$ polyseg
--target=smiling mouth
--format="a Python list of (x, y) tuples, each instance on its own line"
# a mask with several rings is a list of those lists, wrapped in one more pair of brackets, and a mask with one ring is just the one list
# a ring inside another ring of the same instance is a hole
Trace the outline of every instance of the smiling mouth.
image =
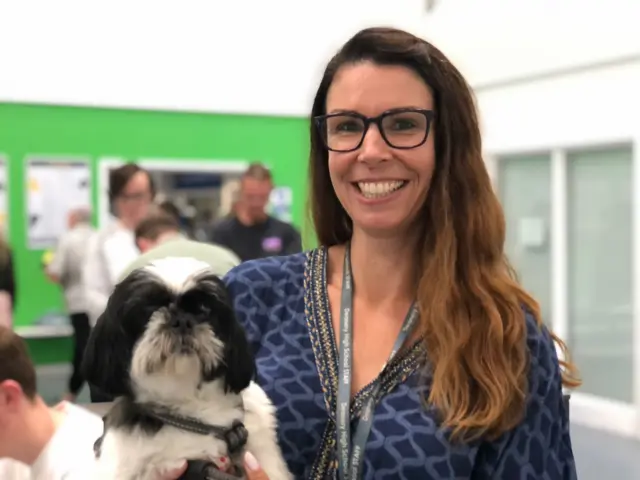
[(370, 199), (382, 198), (391, 194), (403, 188), (409, 182), (402, 180), (396, 181), (372, 182), (357, 182), (353, 184), (365, 198)]

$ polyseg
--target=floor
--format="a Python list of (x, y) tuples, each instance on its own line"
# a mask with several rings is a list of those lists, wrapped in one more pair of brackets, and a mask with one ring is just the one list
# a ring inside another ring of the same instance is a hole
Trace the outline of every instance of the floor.
[[(640, 442), (632, 441), (586, 428), (578, 425), (572, 425), (572, 437), (574, 453), (578, 467), (578, 480), (640, 480)], [(53, 403), (57, 401), (63, 393), (68, 372), (66, 368), (54, 367), (45, 367), (38, 370), (39, 389), (46, 401)], [(80, 394), (79, 403), (90, 401), (86, 390)]]

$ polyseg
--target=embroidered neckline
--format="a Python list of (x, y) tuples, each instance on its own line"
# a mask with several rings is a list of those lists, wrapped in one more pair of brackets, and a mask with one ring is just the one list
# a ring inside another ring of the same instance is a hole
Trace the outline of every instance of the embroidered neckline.
[[(336, 443), (336, 420), (338, 377), (338, 351), (332, 321), (327, 291), (327, 248), (321, 247), (307, 253), (307, 260), (304, 272), (304, 297), (305, 315), (327, 413), (329, 420), (326, 425), (309, 478), (317, 480), (333, 477), (337, 470)], [(417, 341), (414, 345), (400, 353), (387, 366), (379, 377), (382, 383), (382, 387), (379, 392), (380, 399), (420, 368), (426, 356), (422, 342)], [(359, 417), (364, 403), (373, 388), (373, 381), (356, 394), (351, 400), (350, 415), (352, 419)]]
[[(325, 246), (309, 252), (305, 269), (305, 313), (319, 375), (324, 395), (325, 405), (330, 418), (335, 421), (337, 402), (338, 378), (338, 350), (332, 320), (327, 289), (327, 265), (328, 255)], [(370, 394), (375, 381), (379, 379), (382, 383), (382, 388), (379, 396), (383, 396), (413, 373), (418, 369), (425, 357), (424, 346), (419, 339), (408, 348), (400, 352), (393, 361), (389, 363), (381, 375), (368, 384), (352, 397), (350, 411), (352, 419), (359, 417), (364, 401)]]

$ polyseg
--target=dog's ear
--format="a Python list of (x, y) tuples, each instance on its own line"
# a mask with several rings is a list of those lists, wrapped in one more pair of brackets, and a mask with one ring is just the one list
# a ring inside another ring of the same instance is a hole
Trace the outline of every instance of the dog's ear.
[(255, 375), (255, 362), (253, 353), (248, 341), (244, 330), (231, 310), (230, 314), (231, 318), (225, 320), (229, 321), (228, 331), (228, 335), (225, 339), (224, 360), (224, 380), (226, 392), (239, 393), (249, 386)]
[(134, 347), (139, 335), (143, 332), (146, 312), (141, 310), (141, 305), (144, 306), (150, 302), (149, 285), (153, 285), (149, 280), (149, 275), (141, 271), (135, 271), (117, 285), (108, 300), (105, 310), (98, 320), (90, 335), (82, 363), (82, 372), (88, 383), (96, 387), (102, 392), (108, 395), (119, 396), (130, 393), (130, 365)]
[(197, 287), (192, 291), (198, 291), (203, 293), (216, 316), (218, 326), (215, 333), (224, 343), (223, 361), (219, 368), (211, 372), (211, 378), (222, 376), (226, 392), (239, 393), (249, 386), (255, 375), (255, 362), (252, 349), (249, 343), (244, 329), (237, 319), (233, 309), (232, 302), (225, 284), (219, 277), (207, 271), (196, 277)]
[(82, 363), (82, 373), (87, 382), (96, 387), (102, 392), (111, 396), (120, 396), (129, 392), (129, 367), (133, 346), (117, 316), (117, 307), (109, 300), (106, 310), (99, 318), (89, 337)]

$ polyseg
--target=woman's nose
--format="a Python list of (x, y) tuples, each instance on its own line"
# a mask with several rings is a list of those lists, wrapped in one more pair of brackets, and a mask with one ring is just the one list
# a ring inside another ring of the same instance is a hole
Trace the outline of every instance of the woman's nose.
[(371, 125), (364, 137), (357, 160), (364, 162), (377, 162), (386, 160), (389, 155), (389, 147), (385, 141), (377, 125)]

